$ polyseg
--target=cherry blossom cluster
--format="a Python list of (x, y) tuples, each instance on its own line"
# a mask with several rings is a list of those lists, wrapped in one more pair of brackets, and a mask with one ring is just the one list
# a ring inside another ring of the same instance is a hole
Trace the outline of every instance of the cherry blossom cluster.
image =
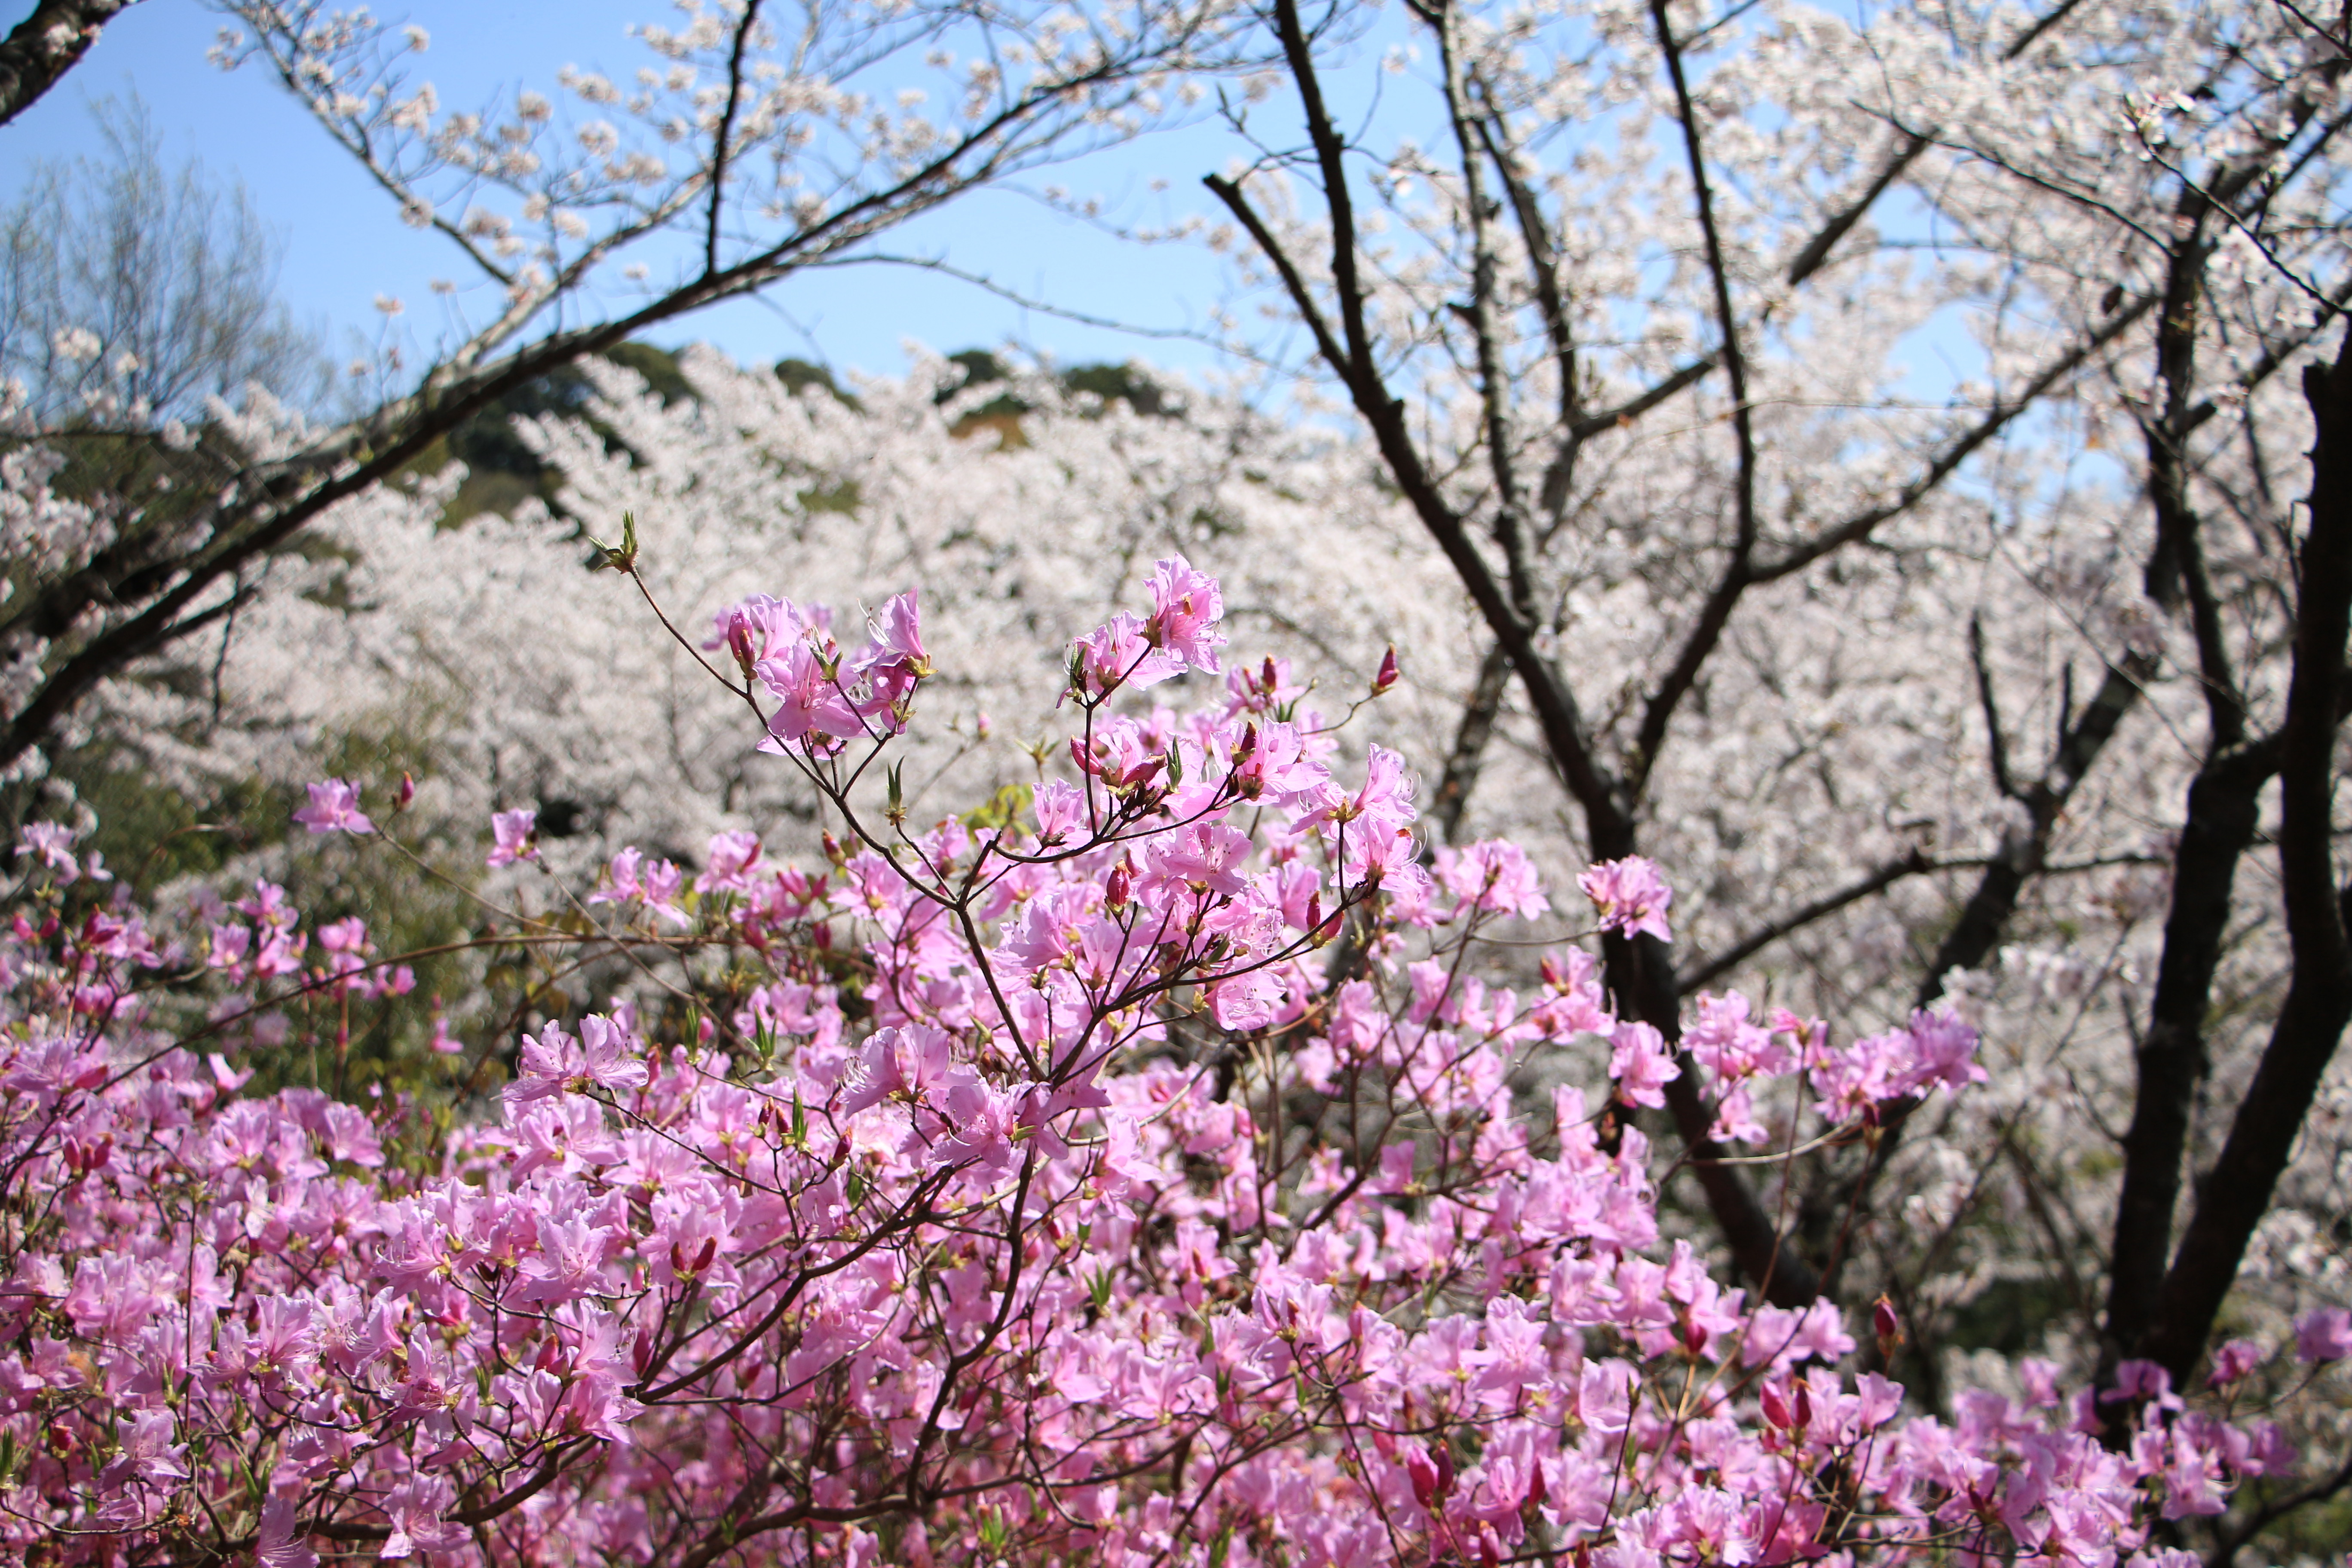
[[(1219, 586), (1177, 557), (1152, 576), (1149, 614), (1120, 616), (1070, 647), (1066, 748), (1015, 803), (919, 826), (894, 777), (879, 811), (866, 788), (933, 678), (912, 593), (892, 600), (850, 652), (818, 609), (760, 597), (720, 613), (716, 629), (771, 752), (820, 789), (841, 830), (820, 868), (780, 863), (751, 832), (722, 832), (695, 872), (628, 848), (562, 923), (515, 913), (499, 938), (628, 957), (647, 983), (604, 1007), (460, 1048), (509, 1080), (446, 1115), (404, 1095), (346, 1103), (310, 1086), (249, 1093), (255, 1070), (298, 1079), (261, 1018), (406, 1006), (407, 978), (352, 920), (308, 929), (277, 887), (198, 902), (184, 934), (155, 925), (58, 827), (28, 831), (1, 959), (0, 1543), (63, 1563), (245, 1561), (298, 1568), (337, 1555), (449, 1563), (1366, 1564), (1553, 1560), (1617, 1568), (1808, 1561), (2181, 1564), (2159, 1521), (2221, 1510), (2238, 1481), (2294, 1468), (2278, 1428), (2231, 1403), (2263, 1353), (2233, 1342), (2194, 1407), (2152, 1366), (2126, 1366), (2120, 1443), (2098, 1400), (2027, 1363), (2021, 1397), (1966, 1393), (1948, 1423), (1908, 1411), (1836, 1305), (1759, 1305), (1663, 1226), (1644, 1109), (1691, 1073), (1756, 1159), (1871, 1136), (1880, 1107), (1980, 1080), (1973, 1030), (1937, 1012), (1862, 1037), (1733, 994), (1697, 999), (1681, 1048), (1615, 1014), (1586, 939), (1671, 930), (1659, 868), (1626, 860), (1583, 874), (1590, 915), (1563, 926), (1527, 855), (1499, 840), (1422, 857), (1412, 778), (1387, 751), (1343, 768), (1337, 732), (1278, 662), (1222, 666)], [(388, 848), (402, 804), (371, 816), (350, 782), (324, 781), (299, 820)], [(2340, 1311), (2303, 1325), (2304, 1360), (2344, 1357), (2352, 1328)], [(497, 824), (492, 858), (528, 865), (536, 825), (522, 812)], [(1501, 930), (1549, 943), (1538, 972), (1512, 973)], [(1132, 700), (1181, 677), (1187, 711)]]

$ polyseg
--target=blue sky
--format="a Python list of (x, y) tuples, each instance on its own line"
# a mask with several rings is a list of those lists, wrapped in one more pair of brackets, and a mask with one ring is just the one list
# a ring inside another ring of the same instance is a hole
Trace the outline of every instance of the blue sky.
[[(261, 68), (225, 73), (205, 60), (223, 18), (189, 0), (144, 0), (110, 25), (81, 65), (30, 111), (0, 131), (9, 190), (33, 161), (89, 153), (99, 142), (89, 102), (134, 89), (147, 105), (173, 160), (194, 153), (216, 175), (240, 178), (284, 241), (283, 292), (299, 316), (331, 324), (339, 349), (348, 330), (375, 331), (377, 293), (425, 305), (432, 278), (461, 275), (446, 246), (399, 224), (387, 200)], [(1214, 356), (1197, 343), (1119, 333), (1026, 310), (955, 280), (898, 268), (856, 268), (791, 278), (758, 301), (736, 301), (692, 318), (661, 341), (706, 338), (745, 363), (793, 354), (882, 374), (902, 369), (909, 338), (940, 350), (1014, 342), (1065, 361), (1139, 359), (1188, 371), (1208, 368)], [(1197, 324), (1223, 295), (1222, 264), (1202, 246), (1136, 247), (1062, 217), (1016, 191), (969, 195), (892, 237), (893, 249), (940, 256), (1031, 297), (1107, 319), (1178, 328)], [(426, 26), (434, 42), (418, 67), (452, 107), (506, 98), (523, 85), (552, 89), (555, 71), (568, 62), (621, 76), (646, 58), (625, 30), (629, 22), (667, 20), (658, 0), (482, 0), (463, 5), (426, 3), (383, 14)], [(1217, 128), (1202, 126), (1148, 137), (1049, 177), (1142, 222), (1208, 207), (1198, 178), (1223, 166), (1232, 147)]]

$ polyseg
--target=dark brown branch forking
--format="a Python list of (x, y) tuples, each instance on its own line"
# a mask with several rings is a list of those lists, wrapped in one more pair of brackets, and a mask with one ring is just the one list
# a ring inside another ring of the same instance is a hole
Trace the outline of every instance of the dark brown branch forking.
[(2334, 752), (2346, 706), (2347, 631), (2352, 633), (2352, 331), (2347, 331), (2333, 364), (2306, 367), (2303, 387), (2315, 424), (2308, 530), (2303, 542), (2293, 669), (2279, 747), (2279, 874), (2293, 965), (2287, 995), (2161, 1286), (2151, 1321), (2135, 1348), (2184, 1385), (2198, 1363), (2257, 1225), (2265, 1214), (2352, 1014), (2352, 885), (2336, 881), (2333, 840)]

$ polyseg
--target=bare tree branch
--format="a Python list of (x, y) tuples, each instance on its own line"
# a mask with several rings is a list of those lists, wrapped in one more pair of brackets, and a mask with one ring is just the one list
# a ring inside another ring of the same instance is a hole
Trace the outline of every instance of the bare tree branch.
[(1950, 477), (1965, 461), (2066, 378), (2126, 333), (2156, 306), (2159, 297), (2149, 293), (2127, 303), (2099, 327), (2044, 367), (2013, 396), (1996, 403), (1983, 417), (1947, 443), (1895, 498), (1857, 514), (1772, 561), (1759, 562), (1752, 571), (1753, 583), (1769, 583), (1793, 574), (1838, 550), (1870, 538), (1879, 527), (1910, 510)]
[(1722, 573), (1685, 637), (1677, 659), (1648, 700), (1627, 765), (1636, 794), (1654, 765), (1676, 708), (1693, 688), (1749, 583), (1758, 533), (1756, 490), (1758, 463), (1749, 403), (1746, 361), (1696, 113), (1664, 0), (1650, 0), (1654, 26), (1675, 93), (1721, 341), (1717, 351), (1728, 378), (1737, 458), (1735, 483), (1735, 540)]
[(1900, 880), (1942, 868), (1916, 847), (1905, 855), (1884, 865), (1853, 884), (1810, 902), (1744, 937), (1719, 954), (1715, 955), (1678, 976), (1678, 990), (1682, 995), (1690, 995), (1731, 972), (1763, 949), (1815, 922), (1886, 889)]
[(713, 141), (708, 191), (708, 216), (705, 239), (705, 276), (719, 271), (719, 253), (727, 166), (732, 149), (732, 136), (743, 90), (745, 57), (758, 23), (761, 0), (748, 0), (736, 26), (729, 62), (726, 100)]
[(1470, 792), (1474, 789), (1499, 714), (1502, 699), (1512, 671), (1509, 660), (1498, 643), (1485, 654), (1430, 806), (1439, 837), (1448, 844), (1458, 843)]
[[(1935, 143), (1932, 135), (1906, 133), (1864, 186), (1861, 195), (1832, 215), (1790, 261), (1785, 274), (1790, 286), (1802, 283), (1820, 268), (1838, 242), (1850, 233), (1923, 153)], [(2037, 21), (2001, 52), (2001, 60), (2013, 61), (2066, 17), (2084, 0), (2063, 0), (2052, 12)]]
[(1980, 709), (1987, 727), (1989, 763), (1995, 786), (2003, 797), (2014, 800), (2021, 797), (2009, 768), (2006, 742), (1993, 681), (1986, 658), (1980, 616), (1972, 613), (1969, 624), (1969, 645)]

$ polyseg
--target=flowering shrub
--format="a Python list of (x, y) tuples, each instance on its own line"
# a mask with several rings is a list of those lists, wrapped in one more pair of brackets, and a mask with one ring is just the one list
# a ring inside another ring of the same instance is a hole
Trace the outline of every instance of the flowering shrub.
[[(2104, 1447), (2097, 1402), (2028, 1363), (2023, 1401), (1972, 1393), (1951, 1425), (1906, 1414), (1834, 1306), (1753, 1307), (1662, 1226), (1643, 1108), (1690, 1072), (1759, 1162), (1871, 1136), (1882, 1105), (1979, 1080), (1973, 1032), (1942, 1014), (1859, 1038), (1735, 995), (1698, 999), (1678, 1055), (1647, 1025), (1616, 1020), (1588, 952), (1561, 937), (1524, 996), (1494, 972), (1496, 927), (1557, 915), (1525, 855), (1497, 841), (1420, 858), (1411, 777), (1377, 746), (1360, 776), (1334, 772), (1334, 733), (1277, 667), (1223, 668), (1218, 585), (1175, 558), (1152, 576), (1150, 614), (1118, 616), (1069, 650), (1069, 770), (961, 818), (916, 824), (890, 754), (932, 672), (914, 595), (893, 600), (853, 648), (822, 610), (760, 597), (721, 613), (711, 642), (776, 755), (818, 787), (843, 830), (823, 868), (775, 864), (751, 833), (721, 833), (697, 874), (628, 849), (557, 916), (509, 915), (492, 934), (560, 974), (633, 973), (628, 1000), (527, 1032), (494, 1117), (446, 1125), (416, 1100), (238, 1092), (297, 1011), (341, 1047), (359, 1009), (405, 1007), (406, 974), (351, 921), (310, 932), (270, 885), (169, 938), (53, 830), (35, 836), (5, 954), (0, 1162), (7, 1184), (0, 1331), (0, 1540), (37, 1561), (311, 1563), (331, 1553), (452, 1563), (1363, 1563), (1549, 1558), (1622, 1568), (1834, 1558), (2188, 1562), (2149, 1544), (2158, 1520), (2218, 1511), (2236, 1479), (2292, 1468), (2275, 1427), (2188, 1407), (2154, 1367), (2126, 1367), (2129, 1429)], [(1623, 861), (1584, 874), (1596, 928), (1671, 935), (1669, 891), (1654, 865)], [(328, 780), (299, 816), (312, 830), (390, 841), (399, 819)], [(1225, 678), (1223, 698), (1180, 716), (1134, 695), (1180, 675)], [(531, 861), (534, 822), (520, 811), (496, 823), (494, 860)], [(2307, 1327), (2306, 1357), (2344, 1353), (2342, 1314)], [(2216, 1381), (2244, 1378), (2260, 1354), (2231, 1345)], [(1607, 1061), (1606, 1085), (1559, 1082), (1584, 1060)]]

